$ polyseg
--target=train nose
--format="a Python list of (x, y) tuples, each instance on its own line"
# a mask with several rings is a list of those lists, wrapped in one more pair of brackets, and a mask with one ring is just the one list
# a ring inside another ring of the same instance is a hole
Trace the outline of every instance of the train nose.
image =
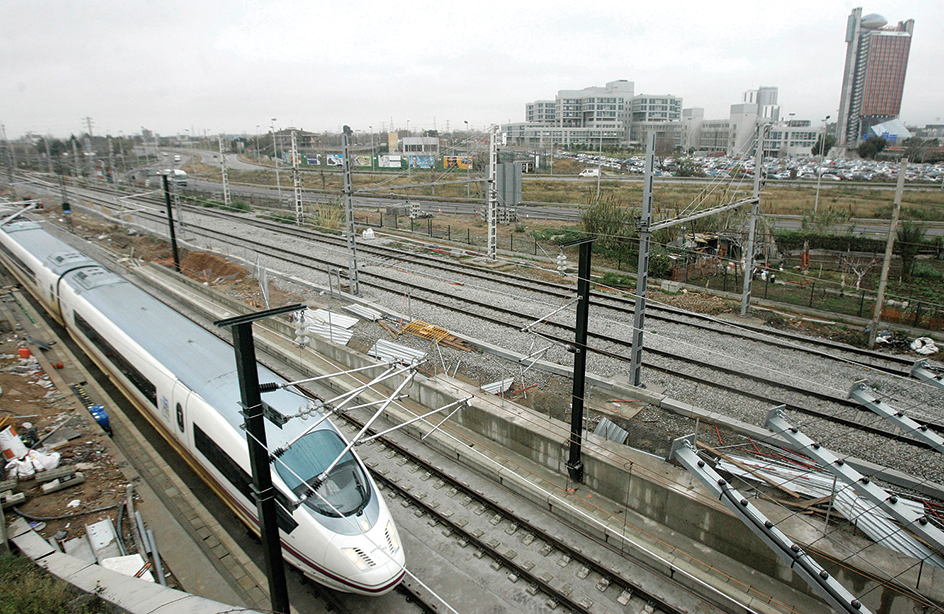
[(398, 534), (392, 521), (388, 521), (385, 525), (377, 526), (370, 531), (360, 535), (353, 539), (335, 540), (343, 556), (344, 561), (349, 570), (347, 574), (350, 580), (357, 583), (363, 591), (376, 594), (387, 592), (398, 584), (405, 571), (405, 558)]

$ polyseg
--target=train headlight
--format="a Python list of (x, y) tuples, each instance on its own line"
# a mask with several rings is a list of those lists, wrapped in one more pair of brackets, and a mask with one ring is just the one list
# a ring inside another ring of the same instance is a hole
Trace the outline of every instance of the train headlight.
[(397, 534), (393, 525), (391, 521), (388, 521), (385, 532), (391, 552), (396, 552), (400, 549), (400, 545)]
[(352, 563), (354, 563), (357, 568), (362, 571), (367, 570), (369, 566), (368, 562), (359, 551), (353, 548), (343, 548), (342, 551)]

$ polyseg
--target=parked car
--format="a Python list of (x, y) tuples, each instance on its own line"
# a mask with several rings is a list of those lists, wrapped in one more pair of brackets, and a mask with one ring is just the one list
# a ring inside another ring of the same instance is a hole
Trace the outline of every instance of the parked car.
[(600, 168), (587, 168), (579, 173), (578, 177), (600, 177), (601, 173)]

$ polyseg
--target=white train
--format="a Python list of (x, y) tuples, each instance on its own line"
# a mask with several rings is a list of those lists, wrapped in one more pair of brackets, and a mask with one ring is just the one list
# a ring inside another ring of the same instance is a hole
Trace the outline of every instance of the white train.
[[(44, 230), (37, 222), (14, 220), (0, 226), (0, 260), (47, 310), (201, 476), (249, 526), (258, 532), (257, 508), (251, 496), (250, 465), (245, 431), (241, 430), (240, 399), (233, 347)], [(405, 572), (405, 558), (396, 526), (371, 476), (357, 456), (348, 451), (312, 496), (302, 496), (345, 448), (347, 442), (327, 419), (273, 462), (272, 478), (277, 491), (280, 537), (284, 559), (317, 582), (340, 591), (379, 596), (397, 586)], [(294, 418), (280, 427), (266, 420), (266, 433), (270, 450), (282, 447), (314, 424)], [(283, 415), (294, 414), (305, 400), (283, 389), (265, 394), (265, 402)], [(285, 383), (284, 379), (259, 364), (259, 382)]]

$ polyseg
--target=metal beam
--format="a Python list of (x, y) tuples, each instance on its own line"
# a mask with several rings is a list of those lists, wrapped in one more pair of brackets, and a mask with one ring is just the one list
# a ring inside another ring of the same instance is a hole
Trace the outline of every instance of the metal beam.
[(833, 607), (838, 611), (850, 614), (869, 614), (870, 610), (863, 605), (811, 557), (806, 553), (771, 521), (715, 471), (699, 458), (695, 448), (694, 435), (674, 440), (669, 458), (677, 460), (691, 473), (779, 557)]
[(944, 390), (944, 373), (936, 373), (927, 368), (930, 366), (928, 359), (921, 359), (914, 364), (909, 375), (919, 380)]
[(920, 424), (903, 413), (895, 409), (878, 398), (864, 380), (854, 383), (848, 394), (848, 398), (857, 401), (878, 415), (894, 424), (902, 430), (903, 434), (909, 435), (926, 443), (944, 455), (944, 438), (933, 432), (925, 425)]
[(923, 540), (937, 554), (944, 555), (944, 533), (930, 522), (926, 515), (919, 515), (898, 502), (898, 498), (872, 483), (870, 479), (846, 464), (843, 459), (799, 431), (785, 420), (785, 406), (779, 406), (769, 410), (765, 426), (769, 429), (799, 447), (800, 451), (814, 459), (821, 467), (852, 487), (855, 491), (890, 515), (906, 529), (911, 531)]
[(758, 203), (760, 199), (753, 197), (738, 200), (696, 212), (683, 216), (661, 221), (650, 226), (650, 231), (654, 232), (661, 229), (685, 223), (689, 221), (697, 219), (732, 209), (740, 207), (744, 205)]

